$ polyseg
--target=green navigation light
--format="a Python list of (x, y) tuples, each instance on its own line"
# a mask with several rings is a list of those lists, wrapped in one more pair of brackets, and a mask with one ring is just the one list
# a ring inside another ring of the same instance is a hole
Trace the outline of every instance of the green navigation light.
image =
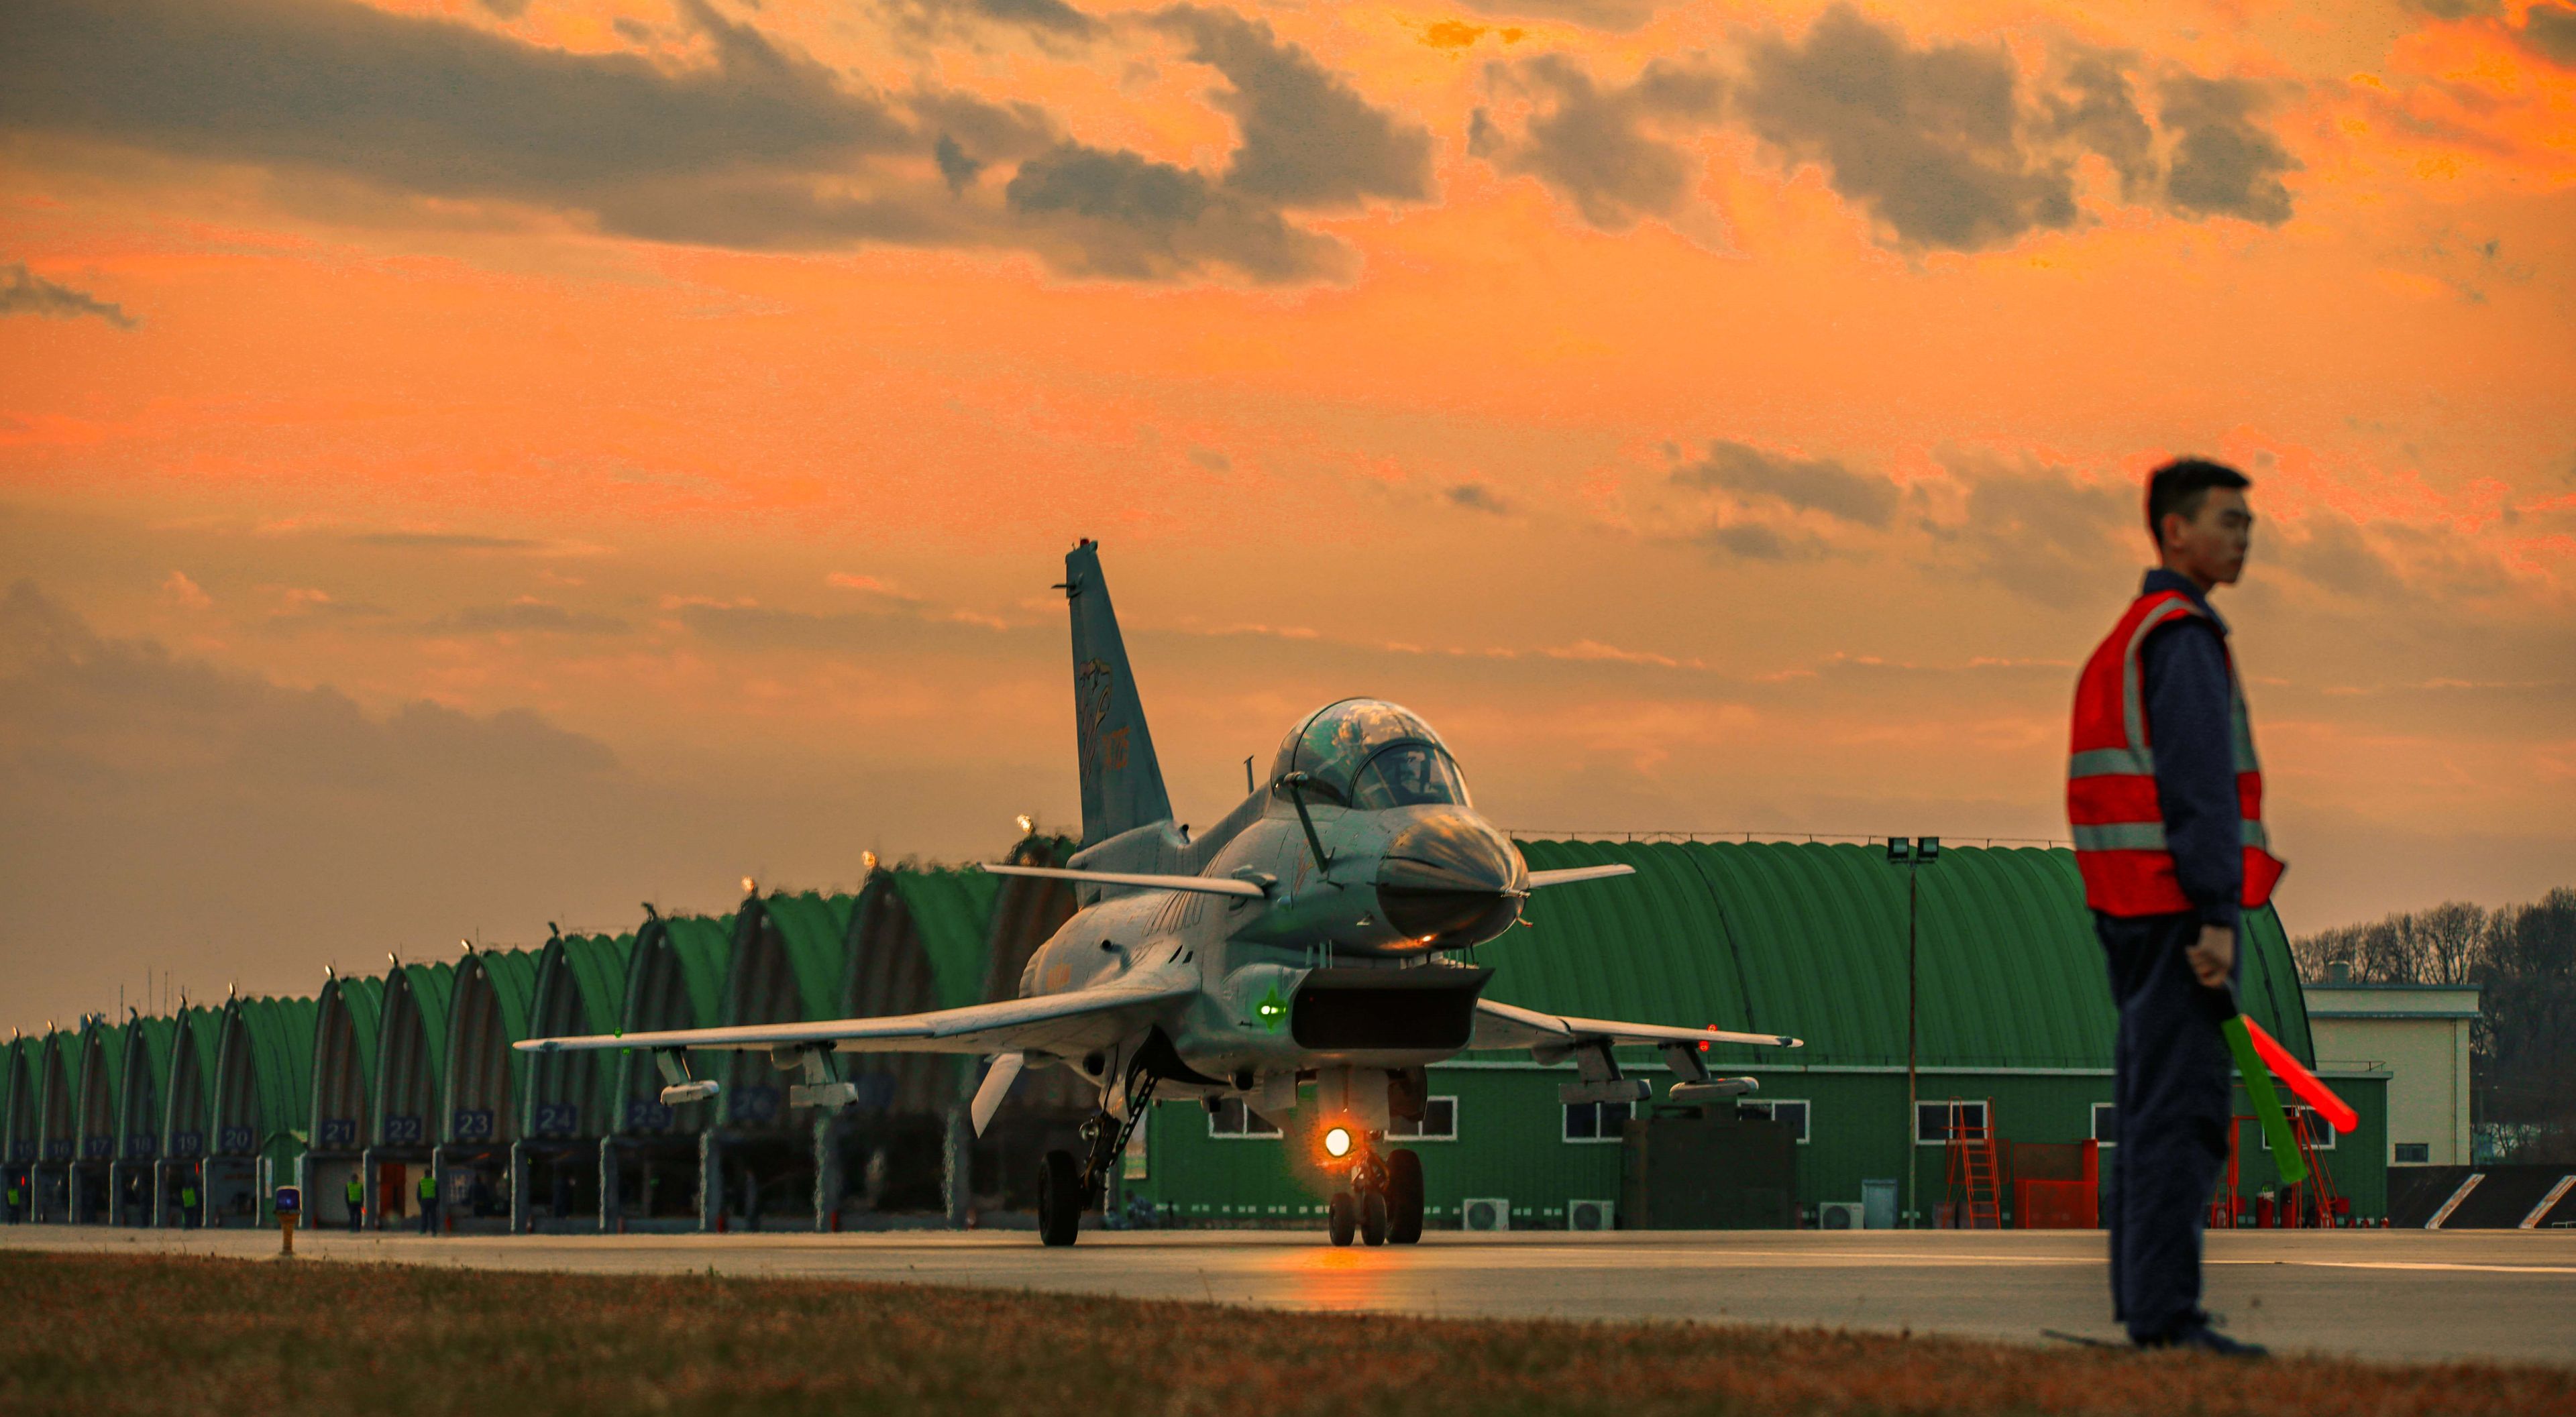
[(1279, 994), (1274, 984), (1255, 1007), (1255, 1012), (1267, 1030), (1276, 1033), (1288, 1011), (1286, 1003)]

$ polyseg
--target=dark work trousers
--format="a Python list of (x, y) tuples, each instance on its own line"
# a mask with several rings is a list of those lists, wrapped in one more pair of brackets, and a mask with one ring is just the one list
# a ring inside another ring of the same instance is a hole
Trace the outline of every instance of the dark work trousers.
[(2114, 1315), (2138, 1342), (2157, 1339), (2203, 1323), (2201, 1257), (2205, 1215), (2225, 1166), (2232, 1118), (2232, 1060), (2217, 1025), (2225, 1009), (2218, 996), (2198, 985), (2184, 952), (2196, 941), (2203, 922), (2193, 912), (2125, 919), (2094, 913), (2118, 1016), (2114, 1087), (2119, 1129), (2108, 1214)]

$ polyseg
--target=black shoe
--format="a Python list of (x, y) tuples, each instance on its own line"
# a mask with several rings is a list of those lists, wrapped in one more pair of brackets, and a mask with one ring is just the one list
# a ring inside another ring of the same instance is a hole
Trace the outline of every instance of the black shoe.
[(2138, 1346), (2145, 1349), (2168, 1349), (2196, 1351), (2217, 1356), (2247, 1359), (2268, 1358), (2269, 1350), (2262, 1345), (2235, 1340), (2204, 1324), (2196, 1324), (2161, 1338), (2141, 1341)]

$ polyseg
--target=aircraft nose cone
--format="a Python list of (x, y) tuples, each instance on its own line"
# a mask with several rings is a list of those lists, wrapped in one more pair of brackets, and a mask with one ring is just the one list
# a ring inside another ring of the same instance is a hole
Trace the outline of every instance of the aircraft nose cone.
[(1456, 948), (1493, 938), (1517, 919), (1526, 886), (1525, 868), (1503, 834), (1473, 816), (1446, 813), (1425, 817), (1406, 826), (1390, 844), (1380, 862), (1377, 884), (1380, 902), (1391, 926), (1430, 948)]

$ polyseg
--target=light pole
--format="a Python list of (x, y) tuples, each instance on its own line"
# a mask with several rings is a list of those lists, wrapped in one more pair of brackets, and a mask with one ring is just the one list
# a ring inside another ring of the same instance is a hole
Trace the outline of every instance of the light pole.
[(1907, 1100), (1904, 1147), (1900, 1153), (1905, 1165), (1907, 1228), (1913, 1228), (1919, 1218), (1916, 1140), (1918, 1101), (1917, 1070), (1917, 1009), (1918, 993), (1917, 944), (1918, 894), (1915, 869), (1936, 862), (1940, 851), (1940, 838), (1927, 836), (1911, 842), (1906, 837), (1888, 837), (1887, 858), (1890, 864), (1905, 867), (1908, 886), (1907, 976)]

